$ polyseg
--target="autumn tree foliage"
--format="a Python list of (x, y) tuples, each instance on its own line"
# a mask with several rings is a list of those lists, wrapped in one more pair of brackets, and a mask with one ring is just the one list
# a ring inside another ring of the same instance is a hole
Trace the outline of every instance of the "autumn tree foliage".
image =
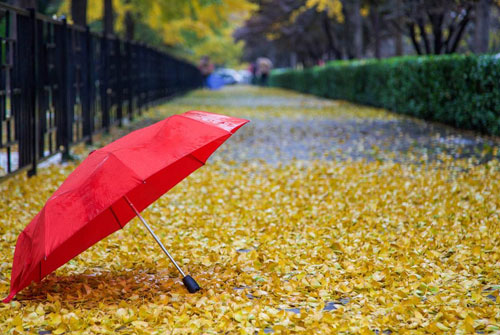
[[(218, 63), (238, 63), (240, 58), (243, 44), (234, 43), (232, 33), (237, 26), (242, 24), (256, 6), (248, 1), (244, 0), (196, 0), (188, 1), (166, 0), (160, 1), (144, 0), (63, 0), (58, 13), (66, 15), (76, 23), (82, 24), (83, 20), (82, 15), (83, 3), (86, 2), (86, 19), (92, 30), (114, 33), (128, 39), (134, 38), (151, 45), (168, 49), (179, 56), (196, 60), (203, 55), (208, 55)], [(78, 12), (72, 8), (79, 8)]]
[(235, 34), (236, 39), (245, 41), (245, 59), (250, 60), (263, 55), (273, 58), (280, 67), (298, 64), (308, 66), (330, 59), (376, 58), (413, 53), (420, 54), (447, 54), (471, 50), (479, 53), (488, 51), (491, 20), (492, 12), (498, 5), (498, 1), (488, 0), (261, 0), (256, 2), (260, 8)]
[(196, 61), (203, 55), (208, 55), (219, 65), (236, 65), (242, 60), (252, 62), (260, 56), (270, 57), (277, 66), (310, 66), (333, 59), (379, 58), (408, 54), (445, 54), (467, 52), (483, 53), (500, 49), (500, 34), (495, 35), (495, 31), (500, 31), (500, 0), (192, 0), (188, 1), (166, 0), (159, 1), (149, 0), (8, 0), (13, 4), (25, 7), (38, 6), (38, 10), (51, 15), (58, 9), (58, 14), (65, 15), (73, 22), (80, 25), (90, 24), (91, 30), (116, 34), (127, 39), (138, 39), (145, 43), (169, 50), (178, 56)]
[[(235, 31), (235, 37), (246, 42), (248, 61), (267, 50), (275, 54), (279, 59), (282, 50), (291, 50), (301, 63), (312, 63), (326, 54), (333, 58), (339, 58), (343, 55), (344, 41), (342, 34), (338, 31), (339, 23), (344, 22), (343, 6), (339, 0), (332, 1), (312, 0), (308, 1), (296, 0), (269, 0), (260, 2), (259, 10), (246, 22), (245, 26)], [(284, 58), (281, 62), (287, 62)]]

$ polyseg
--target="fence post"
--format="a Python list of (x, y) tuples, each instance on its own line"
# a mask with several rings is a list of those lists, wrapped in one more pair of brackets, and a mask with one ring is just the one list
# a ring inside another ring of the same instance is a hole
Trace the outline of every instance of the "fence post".
[(69, 100), (69, 94), (70, 96), (69, 87), (70, 83), (68, 81), (68, 60), (69, 56), (68, 39), (68, 30), (67, 21), (65, 17), (62, 21), (62, 36), (63, 34), (61, 49), (62, 55), (63, 55), (62, 59), (61, 70), (62, 84), (60, 88), (61, 92), (61, 108), (62, 130), (61, 128), (62, 135), (62, 139), (63, 151), (62, 155), (63, 160), (67, 160), (71, 158), (70, 154), (71, 132), (71, 124)]
[(109, 42), (105, 33), (101, 40), (101, 54), (102, 60), (101, 58), (102, 64), (102, 81), (101, 83), (102, 87), (101, 91), (102, 107), (102, 120), (103, 126), (108, 134), (110, 130), (110, 120), (108, 92), (108, 86), (109, 82), (108, 73), (108, 54)]
[(131, 122), (133, 119), (133, 99), (132, 72), (132, 65), (131, 61), (132, 55), (131, 56), (132, 51), (131, 44), (129, 40), (127, 40), (126, 43), (126, 48), (127, 70), (127, 82), (126, 84), (128, 89), (127, 90), (128, 98), (127, 96), (128, 102), (128, 115)]
[(87, 144), (92, 145), (93, 141), (92, 135), (94, 130), (94, 123), (93, 112), (92, 114), (93, 108), (91, 107), (92, 101), (92, 68), (91, 70), (92, 64), (91, 35), (89, 26), (86, 26), (85, 35), (86, 52), (85, 59), (86, 64), (85, 85), (86, 96), (85, 97), (85, 109), (82, 113), (88, 118), (87, 122), (89, 129)]
[(32, 167), (28, 172), (28, 176), (36, 175), (39, 156), (39, 104), (39, 74), (38, 70), (39, 66), (38, 61), (39, 56), (38, 43), (38, 28), (35, 9), (29, 9), (29, 14), (31, 26), (32, 40), (32, 62), (31, 66), (33, 71), (31, 80), (30, 91), (31, 109), (32, 144), (31, 152), (32, 156)]
[(117, 107), (116, 114), (118, 119), (118, 123), (119, 127), (122, 127), (123, 119), (123, 114), (122, 110), (123, 102), (123, 75), (122, 77), (123, 66), (122, 45), (120, 40), (118, 38), (112, 42), (114, 47), (116, 60), (115, 69), (118, 69), (115, 72), (115, 80), (117, 100)]
[(144, 72), (143, 62), (144, 56), (142, 46), (139, 41), (138, 43), (137, 41), (136, 54), (136, 58), (135, 60), (136, 64), (136, 68), (142, 70), (136, 72), (136, 76), (137, 76), (135, 84), (137, 89), (136, 92), (136, 96), (137, 104), (136, 113), (137, 115), (141, 115), (142, 103), (142, 95), (144, 83), (145, 82), (143, 77), (144, 75), (143, 70)]
[[(81, 94), (83, 124), (86, 141), (91, 144), (101, 116), (101, 108), (103, 130), (109, 131), (111, 126), (111, 111), (115, 111), (115, 93), (118, 98), (116, 102), (118, 116), (132, 118), (149, 106), (172, 93), (183, 91), (199, 84), (200, 75), (196, 68), (155, 49), (134, 41), (114, 40), (104, 35), (90, 33), (87, 26), (85, 32), (68, 24), (64, 18), (60, 23), (39, 14), (34, 9), (25, 10), (0, 2), (0, 11), (3, 15), (5, 25), (3, 74), (9, 96), (12, 111), (8, 115), (15, 123), (10, 141), (17, 140), (19, 152), (17, 168), (7, 168), (6, 175), (8, 176), (26, 169), (29, 176), (35, 175), (41, 161), (56, 153), (63, 153), (63, 160), (71, 159), (70, 150), (77, 137), (74, 129), (77, 119), (75, 102), (79, 89)], [(48, 108), (55, 107), (56, 139), (57, 151), (52, 148), (46, 155), (46, 134), (54, 135), (52, 115), (46, 114)], [(6, 52), (14, 53), (18, 56), (15, 60), (11, 60)], [(82, 52), (77, 49), (75, 43), (82, 40)], [(13, 24), (10, 15), (20, 16)], [(109, 54), (116, 50), (116, 59)], [(11, 157), (6, 157), (9, 167)], [(81, 66), (81, 77), (77, 66)], [(128, 99), (129, 104), (122, 103)], [(45, 84), (50, 91), (45, 90)]]

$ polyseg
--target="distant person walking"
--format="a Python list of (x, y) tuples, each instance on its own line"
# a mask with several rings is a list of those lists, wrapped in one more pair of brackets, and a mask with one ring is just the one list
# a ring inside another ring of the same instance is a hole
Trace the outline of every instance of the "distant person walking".
[(257, 73), (257, 66), (256, 62), (252, 62), (249, 66), (249, 68), (248, 69), (251, 74), (251, 83), (252, 85), (256, 85), (258, 84)]
[(214, 66), (209, 57), (210, 56), (202, 56), (200, 60), (199, 65), (198, 67), (202, 75), (204, 87), (208, 87), (208, 83), (207, 80), (214, 70)]
[(267, 86), (268, 84), (268, 80), (270, 72), (272, 68), (272, 64), (271, 60), (265, 57), (261, 57), (257, 59), (257, 75), (259, 79), (259, 84), (263, 86)]

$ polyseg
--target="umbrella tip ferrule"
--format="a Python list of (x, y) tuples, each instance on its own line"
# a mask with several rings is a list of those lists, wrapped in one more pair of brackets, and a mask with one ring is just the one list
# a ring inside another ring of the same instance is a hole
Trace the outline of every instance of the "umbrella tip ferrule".
[(185, 286), (190, 293), (195, 293), (201, 289), (201, 288), (198, 284), (191, 276), (187, 275), (182, 280)]

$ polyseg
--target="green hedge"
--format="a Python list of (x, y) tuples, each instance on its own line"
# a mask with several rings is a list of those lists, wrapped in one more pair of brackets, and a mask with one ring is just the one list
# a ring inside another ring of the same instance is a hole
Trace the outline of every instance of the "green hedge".
[(335, 61), (324, 66), (300, 70), (274, 70), (270, 77), (270, 85), (334, 99), (340, 99), (373, 106), (386, 108), (396, 112), (446, 123), (461, 128), (472, 129), (495, 135), (500, 135), (500, 60), (491, 55), (479, 56), (452, 55), (448, 56), (402, 57), (381, 60)]

